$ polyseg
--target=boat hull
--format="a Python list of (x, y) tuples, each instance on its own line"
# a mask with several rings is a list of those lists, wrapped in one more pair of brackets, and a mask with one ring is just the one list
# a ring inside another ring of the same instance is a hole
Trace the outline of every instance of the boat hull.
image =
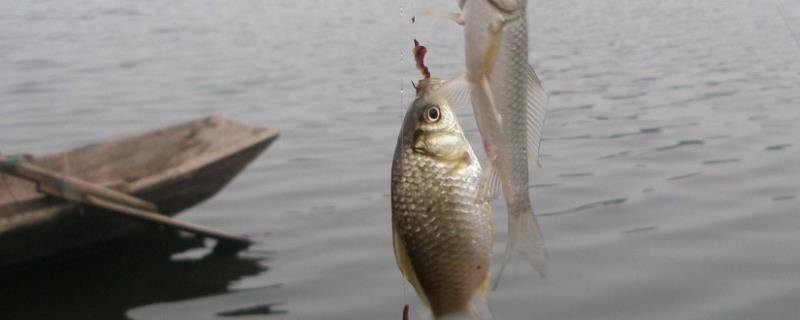
[[(278, 132), (272, 129), (246, 126), (218, 116), (211, 117), (129, 138), (86, 147), (63, 153), (31, 159), (35, 163), (53, 170), (68, 171), (84, 179), (130, 193), (157, 205), (161, 213), (172, 216), (213, 196), (225, 186), (277, 138)], [(136, 234), (157, 227), (146, 222), (137, 221), (96, 207), (72, 203), (39, 194), (34, 183), (4, 174), (0, 183), (0, 268), (7, 268), (11, 266), (75, 252), (80, 249)], [(81, 158), (107, 157), (111, 168), (89, 164), (79, 165)], [(153, 154), (149, 158), (141, 152)], [(138, 151), (131, 148), (137, 148), (150, 151)], [(148, 168), (157, 169), (147, 173)]]

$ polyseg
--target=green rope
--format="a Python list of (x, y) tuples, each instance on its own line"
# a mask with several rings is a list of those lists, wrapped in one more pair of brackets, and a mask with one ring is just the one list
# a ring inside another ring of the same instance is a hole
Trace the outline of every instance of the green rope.
[(19, 165), (21, 162), (25, 161), (25, 157), (18, 155), (14, 155), (16, 156), (6, 156), (4, 161), (0, 162), (0, 167), (2, 167), (8, 169), (12, 169)]

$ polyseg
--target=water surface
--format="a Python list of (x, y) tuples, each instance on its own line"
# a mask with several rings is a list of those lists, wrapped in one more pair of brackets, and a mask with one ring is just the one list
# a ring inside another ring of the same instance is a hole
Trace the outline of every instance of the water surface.
[[(5, 153), (49, 153), (217, 113), (245, 122), (280, 128), (283, 136), (219, 195), (181, 215), (183, 219), (253, 236), (260, 244), (236, 257), (217, 257), (201, 247), (177, 255), (119, 260), (133, 248), (126, 247), (53, 271), (37, 270), (0, 288), (5, 301), (27, 301), (0, 305), (11, 318), (143, 319), (398, 319), (403, 303), (420, 304), (395, 267), (390, 239), (389, 168), (402, 113), (412, 96), (410, 81), (418, 79), (407, 53), (414, 36), (428, 46), (433, 76), (452, 77), (463, 71), (462, 35), (458, 25), (419, 17), (413, 27), (408, 20), (425, 6), (455, 10), (455, 1), (184, 1), (66, 1), (0, 2), (0, 148)], [(791, 319), (800, 313), (798, 208), (800, 191), (800, 51), (786, 28), (800, 29), (800, 2), (784, 1), (788, 25), (780, 17), (776, 2), (764, 0), (657, 1), (653, 0), (533, 0), (529, 11), (531, 59), (552, 98), (544, 135), (542, 169), (536, 169), (530, 187), (551, 257), (548, 278), (541, 279), (520, 260), (510, 266), (500, 290), (491, 294), (490, 304), (498, 319)], [(470, 110), (457, 110), (474, 143), (478, 141)], [(495, 264), (505, 246), (505, 228), (498, 228)], [(497, 205), (496, 225), (505, 226), (505, 208)]]

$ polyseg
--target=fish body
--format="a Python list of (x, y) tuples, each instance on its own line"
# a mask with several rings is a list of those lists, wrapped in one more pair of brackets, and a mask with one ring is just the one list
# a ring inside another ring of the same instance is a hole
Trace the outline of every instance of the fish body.
[(453, 97), (468, 91), (488, 162), (479, 188), (490, 190), (499, 189), (504, 194), (508, 211), (508, 238), (504, 260), (497, 277), (498, 281), (507, 263), (515, 253), (522, 254), (540, 274), (544, 274), (546, 265), (546, 253), (538, 224), (533, 210), (528, 188), (530, 162), (538, 161), (540, 144), (548, 97), (533, 69), (528, 62), (528, 32), (525, 0), (463, 0), (459, 2), (462, 11), (458, 22), (464, 25), (466, 73), (448, 84), (441, 92), (444, 97)]
[(453, 316), (465, 316), (482, 319), (491, 319), (484, 302), (488, 285), (492, 245), (492, 220), (489, 198), (477, 193), (482, 168), (447, 101), (433, 98), (431, 92), (444, 81), (437, 79), (420, 80), (417, 98), (408, 109), (398, 138), (391, 172), (392, 224), (395, 254), (399, 268), (405, 277), (414, 287), (424, 304), (430, 307), (436, 319)]

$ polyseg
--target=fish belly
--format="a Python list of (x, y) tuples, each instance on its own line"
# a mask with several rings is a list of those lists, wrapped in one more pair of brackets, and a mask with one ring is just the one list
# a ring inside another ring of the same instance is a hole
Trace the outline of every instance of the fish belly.
[(446, 168), (436, 168), (436, 164), (422, 163), (403, 172), (402, 176), (394, 179), (397, 183), (393, 187), (393, 228), (398, 265), (437, 318), (445, 315), (462, 314), (468, 311), (471, 300), (482, 290), (489, 275), (491, 248), (490, 214), (486, 207), (476, 202), (476, 189), (479, 172), (471, 168), (464, 170), (474, 172), (466, 176), (450, 176)]

